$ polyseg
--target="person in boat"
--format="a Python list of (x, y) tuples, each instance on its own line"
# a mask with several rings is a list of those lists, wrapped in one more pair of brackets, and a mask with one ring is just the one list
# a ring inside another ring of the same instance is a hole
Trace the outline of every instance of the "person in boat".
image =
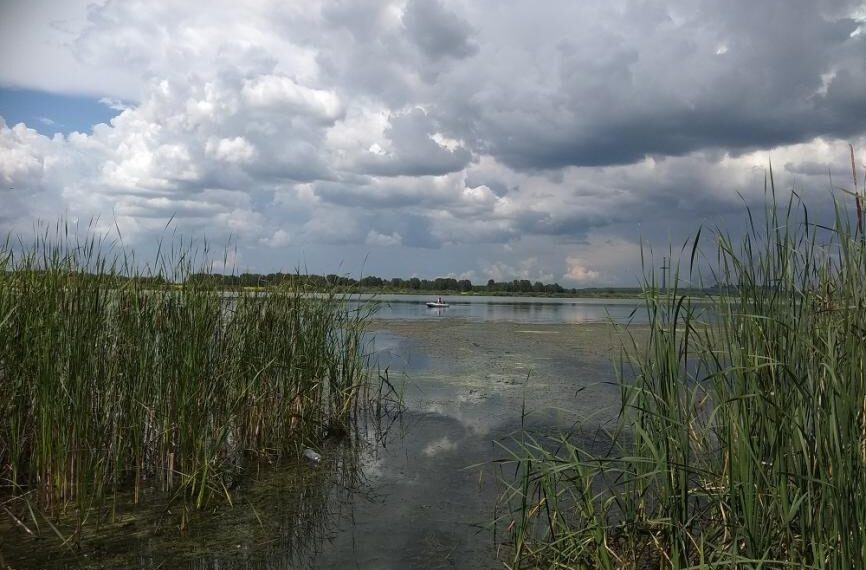
[(442, 304), (443, 300), (442, 302), (442, 297), (438, 297), (437, 300), (438, 303), (441, 304)]

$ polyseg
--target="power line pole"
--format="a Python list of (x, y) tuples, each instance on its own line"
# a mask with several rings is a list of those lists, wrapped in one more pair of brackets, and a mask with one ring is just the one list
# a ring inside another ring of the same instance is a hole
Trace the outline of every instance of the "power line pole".
[(663, 262), (661, 267), (662, 287), (662, 291), (666, 291), (666, 274), (669, 267), (667, 261), (668, 257), (663, 257)]

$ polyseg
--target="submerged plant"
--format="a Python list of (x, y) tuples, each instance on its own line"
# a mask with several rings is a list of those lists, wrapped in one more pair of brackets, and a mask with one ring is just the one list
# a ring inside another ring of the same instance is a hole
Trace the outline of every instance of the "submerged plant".
[[(701, 300), (679, 293), (680, 269), (674, 266), (666, 280), (674, 286), (661, 290), (652, 271), (644, 284), (649, 329), (632, 335), (620, 365), (621, 411), (616, 429), (610, 436), (610, 451), (600, 457), (577, 446), (565, 435), (553, 441), (524, 440), (512, 457), (518, 476), (505, 498), (512, 506), (510, 568), (687, 568), (700, 567), (775, 568), (788, 566), (842, 569), (861, 567), (866, 559), (866, 360), (866, 247), (859, 217), (854, 225), (837, 203), (833, 228), (811, 224), (808, 210), (794, 194), (785, 206), (777, 205), (771, 171), (766, 214), (761, 225), (749, 215), (749, 233), (738, 241), (718, 231), (714, 276), (717, 288)], [(700, 231), (685, 255), (690, 273), (695, 272)], [(855, 173), (854, 194), (860, 199)]]

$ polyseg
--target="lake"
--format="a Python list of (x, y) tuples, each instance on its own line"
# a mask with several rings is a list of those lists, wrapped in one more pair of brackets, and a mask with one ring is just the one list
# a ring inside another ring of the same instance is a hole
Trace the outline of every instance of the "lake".
[(424, 303), (435, 300), (438, 296), (402, 295), (365, 295), (352, 303), (355, 307), (369, 301), (380, 304), (374, 318), (381, 320), (419, 320), (449, 318), (480, 322), (508, 322), (550, 324), (606, 323), (611, 321), (621, 324), (631, 321), (646, 322), (641, 300), (631, 299), (584, 299), (449, 295), (440, 297), (451, 306), (444, 308), (428, 308)]
[[(504, 458), (524, 430), (540, 438), (570, 430), (592, 448), (597, 433), (616, 416), (618, 398), (613, 365), (622, 332), (609, 324), (631, 322), (638, 332), (644, 319), (638, 301), (625, 301), (448, 296), (448, 309), (426, 309), (424, 296), (377, 296), (378, 310), (371, 325), (369, 349), (379, 369), (402, 394), (404, 409), (384, 435), (371, 430), (367, 447), (347, 451), (344, 446), (326, 447), (322, 464), (264, 471), (236, 491), (233, 508), (223, 507), (195, 515), (189, 533), (181, 537), (165, 510), (153, 509), (134, 515), (102, 536), (84, 539), (81, 550), (50, 553), (13, 547), (18, 568), (57, 568), (102, 567), (226, 569), (351, 568), (372, 569), (401, 568), (503, 568), (496, 555), (508, 517), (494, 530), (497, 499), (510, 472), (491, 463)], [(357, 307), (370, 299), (354, 301)]]

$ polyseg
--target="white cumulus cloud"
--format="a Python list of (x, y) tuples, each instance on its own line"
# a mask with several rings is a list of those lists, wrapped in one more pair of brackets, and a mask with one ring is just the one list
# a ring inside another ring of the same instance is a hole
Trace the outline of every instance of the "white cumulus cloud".
[(567, 270), (565, 274), (565, 278), (579, 284), (583, 284), (593, 282), (598, 280), (600, 276), (600, 273), (589, 268), (582, 259), (575, 257), (566, 258)]

